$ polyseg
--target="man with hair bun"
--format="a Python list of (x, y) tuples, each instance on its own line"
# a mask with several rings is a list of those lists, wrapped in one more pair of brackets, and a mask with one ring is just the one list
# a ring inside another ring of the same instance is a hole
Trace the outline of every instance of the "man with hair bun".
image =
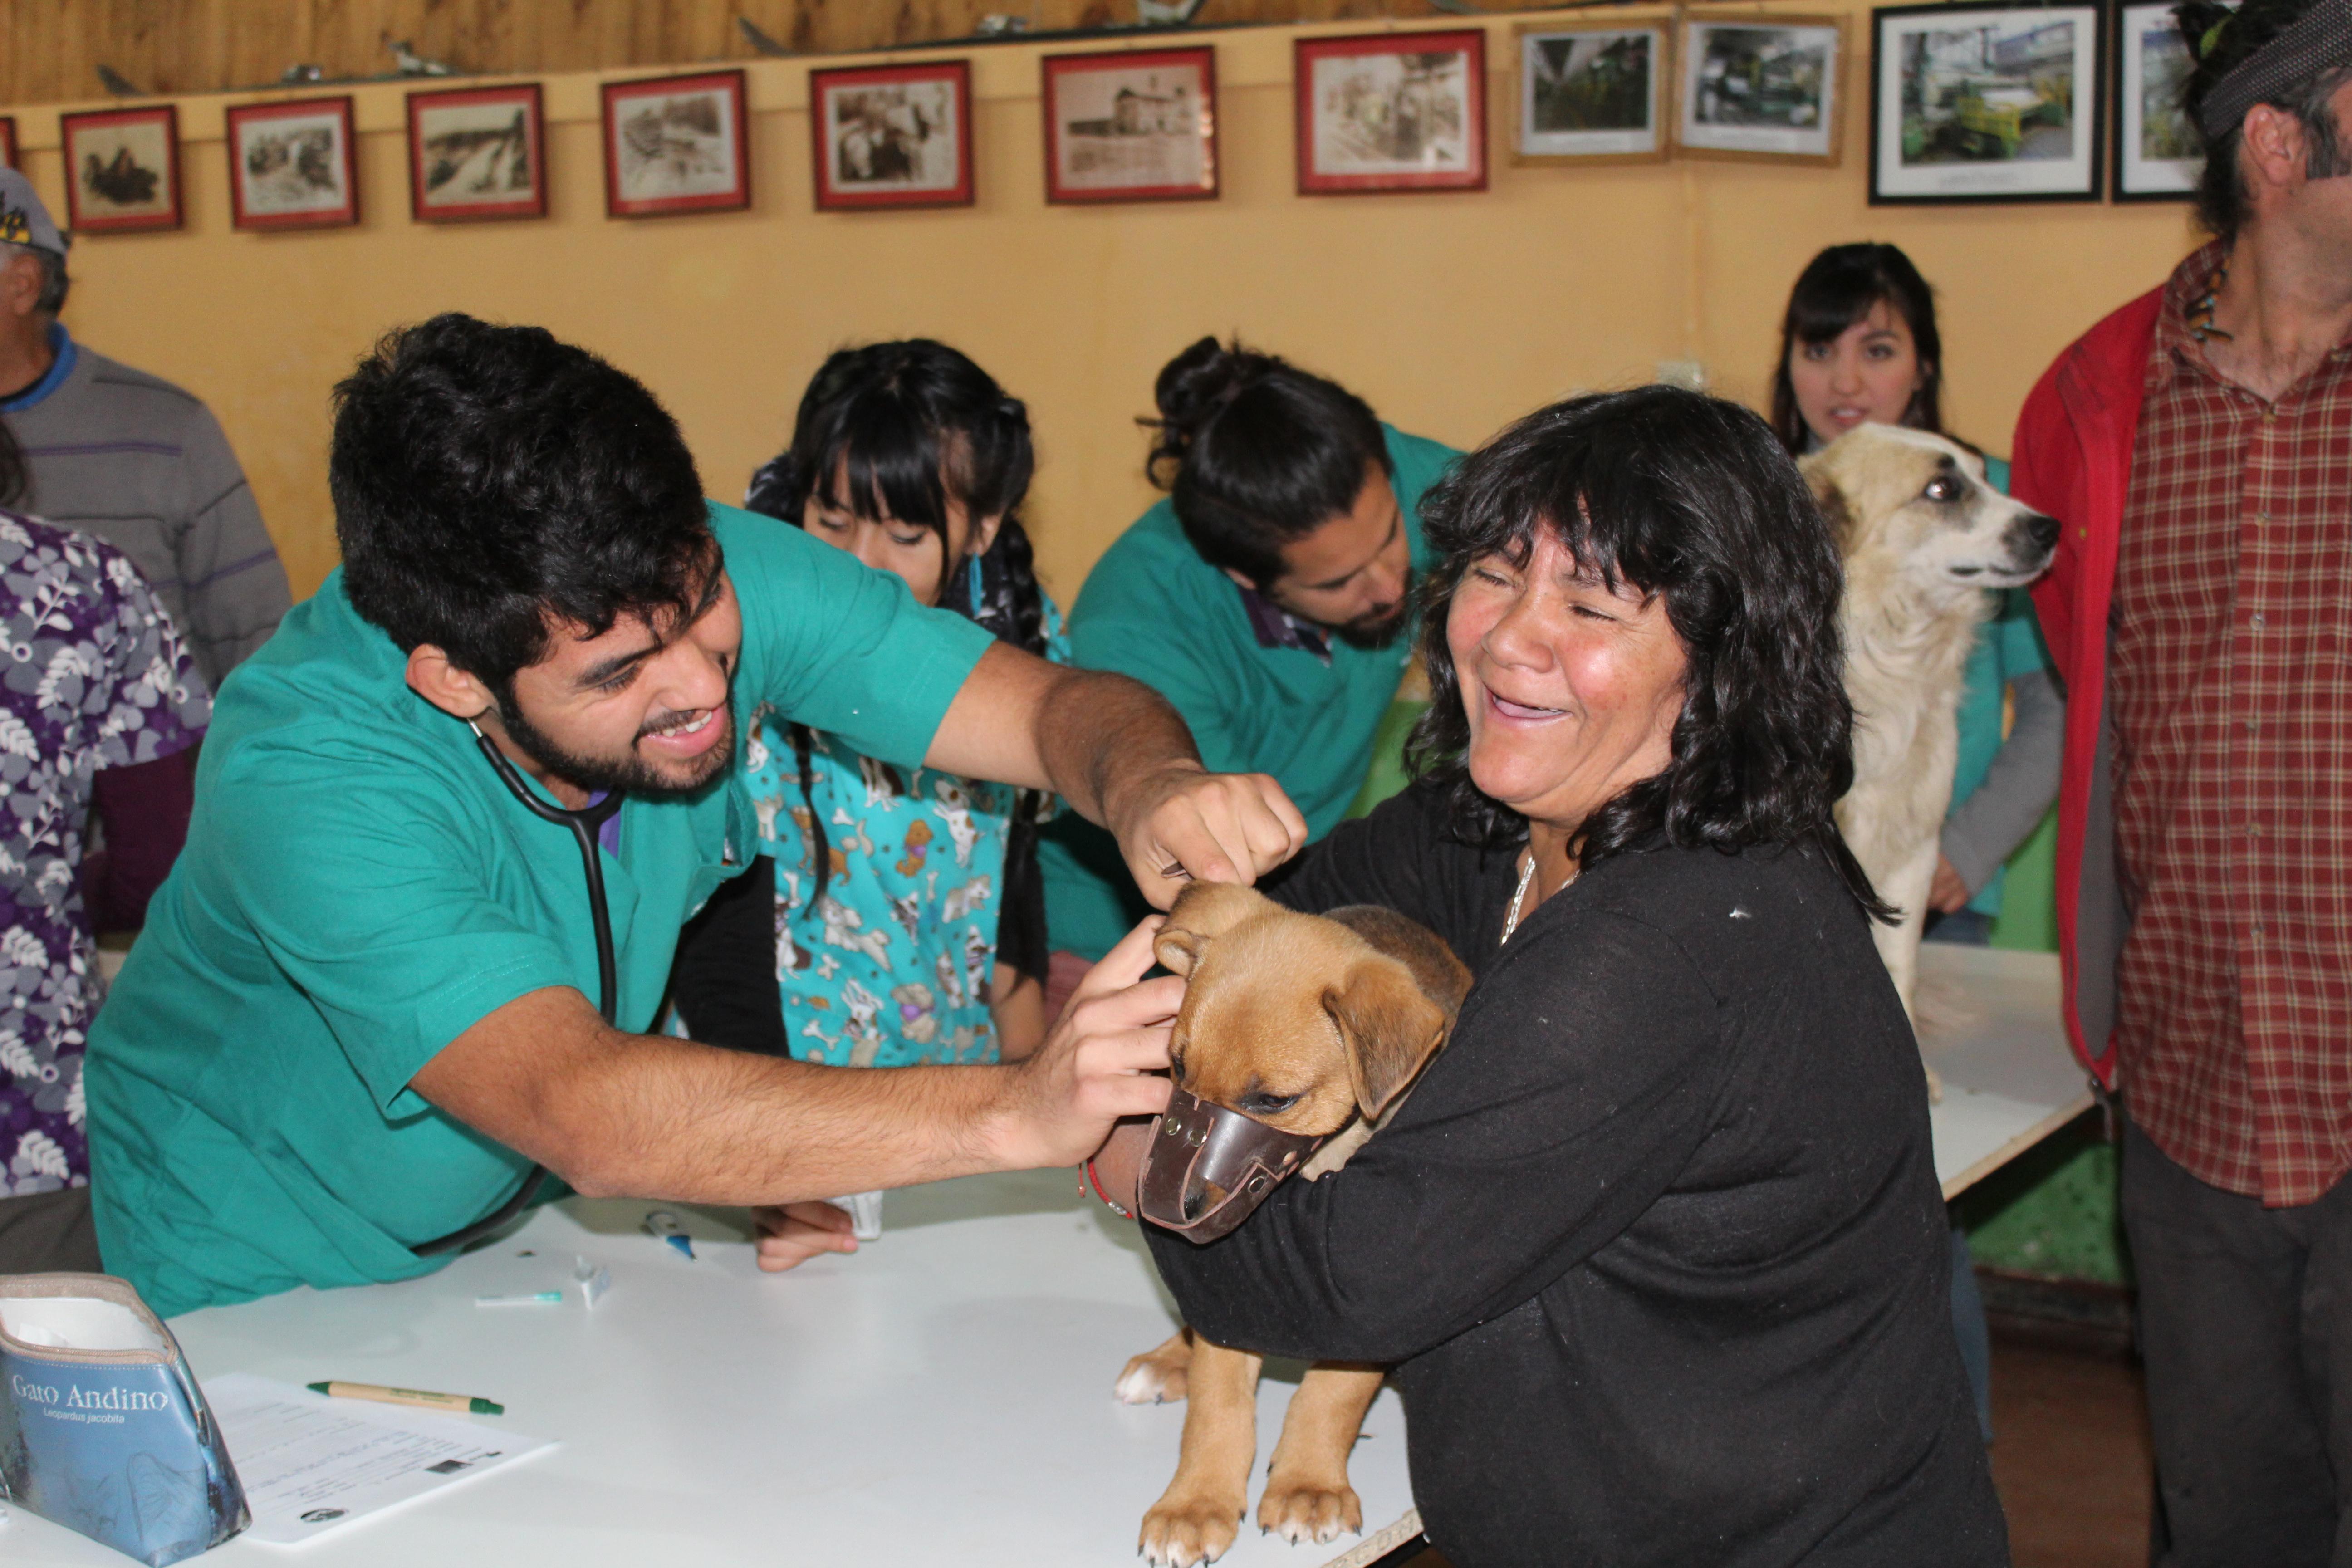
[[(1319, 837), (1344, 816), (1368, 774), (1378, 731), (1412, 654), (1412, 577), (1428, 564), (1418, 510), (1422, 495), (1460, 455), (1449, 447), (1386, 426), (1354, 392), (1273, 355), (1204, 336), (1168, 363), (1155, 383), (1157, 436), (1146, 474), (1168, 493), (1121, 536), (1093, 568), (1069, 617), (1073, 658), (1079, 667), (1123, 673), (1159, 691), (1183, 715), (1210, 765), (1273, 774)], [(1108, 839), (1090, 825), (1066, 817), (1046, 831), (1041, 853), (1055, 971), (1048, 1008), (1080, 970), (1068, 955), (1096, 961), (1148, 910)]]
[(2341, 891), (2352, 871), (2352, 726), (2342, 613), (2352, 574), (2352, 0), (2188, 0), (2176, 14), (2194, 62), (2183, 105), (2208, 149), (2198, 214), (2214, 236), (2155, 290), (2114, 313), (2062, 354), (2029, 397), (2014, 440), (2014, 494), (2066, 523), (2056, 563), (2033, 594), (2068, 701), (2057, 887), (2070, 1033), (2084, 1062), (2125, 1108), (2122, 1210), (2135, 1263), (2158, 1480), (2154, 1558), (2160, 1564), (2344, 1563), (2352, 1535), (2352, 931)]

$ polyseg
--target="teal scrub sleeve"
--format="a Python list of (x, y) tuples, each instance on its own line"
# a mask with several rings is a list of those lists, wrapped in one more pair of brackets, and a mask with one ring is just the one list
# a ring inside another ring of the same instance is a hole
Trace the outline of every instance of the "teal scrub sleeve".
[(2005, 683), (2032, 673), (2050, 674), (2052, 667), (2030, 595), (2022, 588), (2005, 590), (1990, 629), (1995, 637), (2001, 679)]
[(1391, 483), (1406, 512), (1413, 521), (1414, 565), (1425, 569), (1433, 563), (1419, 527), (1422, 502), (1428, 489), (1435, 485), (1462, 458), (1462, 452), (1440, 442), (1383, 426), (1384, 438), (1394, 469)]
[(953, 700), (994, 637), (961, 614), (918, 605), (898, 576), (868, 569), (849, 555), (781, 521), (711, 502), (709, 510), (743, 621), (742, 659), (736, 684), (739, 725), (748, 733), (750, 714), (765, 703), (787, 719), (837, 736), (861, 753), (910, 768), (922, 763)]
[[(407, 1088), (411, 1079), (448, 1043), (498, 1007), (533, 991), (579, 983), (555, 942), (522, 926), (493, 899), (485, 830), (434, 792), (435, 775), (322, 724), (240, 749), (212, 783), (206, 804), (215, 819), (199, 851), (214, 862), (183, 880), (189, 889), (225, 887), (235, 910), (208, 912), (230, 930), (241, 923), (254, 933), (268, 958), (313, 1005), (377, 1105), (391, 1116), (423, 1112), (427, 1103)], [(404, 776), (415, 781), (388, 788), (373, 781)]]

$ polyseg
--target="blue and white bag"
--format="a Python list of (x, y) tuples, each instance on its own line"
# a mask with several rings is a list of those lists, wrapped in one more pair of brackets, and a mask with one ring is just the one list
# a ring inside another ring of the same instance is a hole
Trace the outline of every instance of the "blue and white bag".
[(91, 1273), (0, 1276), (0, 1497), (157, 1568), (201, 1553), (244, 1530), (250, 1521), (243, 1490), (208, 1407), (171, 1332), (126, 1280)]

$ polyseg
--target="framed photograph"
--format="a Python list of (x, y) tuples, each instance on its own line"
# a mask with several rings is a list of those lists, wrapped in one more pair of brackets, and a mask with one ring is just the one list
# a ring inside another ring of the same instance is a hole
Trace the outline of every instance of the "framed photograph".
[(813, 70), (810, 82), (815, 204), (820, 210), (969, 205), (974, 201), (970, 68), (967, 61), (955, 60), (929, 64)]
[(1870, 200), (1873, 205), (2097, 200), (2102, 186), (2101, 12), (2095, 5), (1982, 9), (1934, 4), (1874, 10), (1873, 68)]
[(2116, 107), (2113, 129), (2113, 196), (2117, 202), (2185, 200), (2192, 195), (2203, 170), (2203, 144), (2180, 105), (2180, 90), (2194, 64), (2173, 20), (2174, 0), (2125, 4), (2116, 8), (2112, 88)]
[(59, 118), (62, 161), (66, 166), (69, 229), (79, 234), (176, 229), (184, 221), (175, 107), (165, 106), (62, 114)]
[(226, 117), (234, 227), (260, 231), (349, 226), (359, 221), (359, 203), (354, 167), (352, 99), (343, 96), (295, 101), (231, 106)]
[(1839, 163), (1843, 110), (1844, 22), (1837, 16), (1692, 14), (1685, 21), (1678, 52), (1680, 86), (1675, 138), (1679, 152), (1697, 157), (1798, 163), (1827, 167)]
[(1297, 190), (1301, 194), (1348, 194), (1486, 189), (1487, 182), (1485, 32), (1469, 31), (1392, 33), (1294, 40)]
[(534, 83), (510, 87), (413, 92), (406, 99), (412, 212), (416, 221), (441, 222), (544, 216), (547, 210), (541, 89)]
[(751, 205), (745, 73), (737, 69), (603, 84), (602, 108), (608, 217), (634, 217), (744, 209)]
[(1649, 24), (1522, 24), (1518, 28), (1518, 99), (1513, 160), (1520, 163), (1652, 162), (1667, 157), (1670, 139), (1665, 121), (1666, 84), (1672, 81), (1670, 28), (1664, 21)]
[(1047, 202), (1057, 204), (1212, 199), (1219, 193), (1213, 47), (1048, 57), (1041, 59)]
[(0, 164), (11, 169), (20, 169), (16, 122), (14, 116), (0, 115)]

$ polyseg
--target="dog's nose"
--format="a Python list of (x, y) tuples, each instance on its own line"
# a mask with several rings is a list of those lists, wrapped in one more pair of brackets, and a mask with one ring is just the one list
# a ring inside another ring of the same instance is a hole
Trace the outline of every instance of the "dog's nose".
[(2038, 551), (2047, 552), (2055, 549), (2061, 536), (2062, 525), (2056, 519), (2042, 514), (2034, 514), (2023, 521), (2028, 535)]

